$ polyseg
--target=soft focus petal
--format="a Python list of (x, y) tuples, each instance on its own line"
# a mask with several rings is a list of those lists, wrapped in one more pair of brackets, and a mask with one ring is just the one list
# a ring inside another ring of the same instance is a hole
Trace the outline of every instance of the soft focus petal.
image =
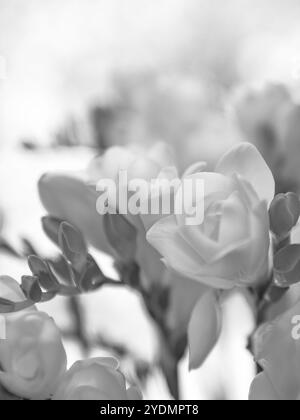
[(179, 335), (186, 331), (192, 312), (197, 302), (203, 294), (207, 292), (208, 287), (194, 280), (182, 276), (172, 270), (167, 270), (165, 277), (165, 282), (169, 285), (171, 294), (168, 315), (168, 324), (170, 329)]
[(96, 203), (98, 196), (95, 188), (95, 190), (86, 186), (86, 176), (79, 174), (69, 175), (47, 174), (42, 177), (39, 182), (39, 192), (42, 203), (50, 215), (71, 223), (79, 229), (90, 244), (99, 249), (105, 252), (109, 251), (106, 238), (102, 224), (102, 218), (97, 212), (96, 207)]
[(235, 173), (245, 178), (253, 187), (259, 196), (261, 200), (266, 200), (269, 205), (274, 197), (275, 191), (275, 183), (274, 178), (269, 168), (263, 158), (253, 144), (243, 143), (235, 147), (222, 157), (218, 164), (217, 163), (216, 171), (227, 176), (231, 176)]
[(0, 276), (0, 297), (15, 302), (25, 301), (25, 296), (20, 287), (19, 283), (15, 280), (12, 278), (8, 276)]
[(221, 330), (221, 314), (219, 304), (214, 293), (213, 292), (209, 292), (203, 295), (196, 305), (192, 313), (191, 319), (189, 324), (188, 331), (189, 355), (190, 355), (189, 362), (190, 369), (196, 369), (201, 366), (216, 343), (219, 337)]
[(260, 373), (260, 374), (256, 376), (251, 385), (249, 396), (249, 400), (254, 401), (276, 401), (280, 399), (273, 387), (272, 384), (265, 373)]
[(143, 398), (142, 394), (138, 388), (134, 386), (133, 386), (128, 389), (127, 390), (127, 394), (128, 400), (137, 401), (142, 400)]
[(296, 400), (300, 392), (300, 378), (299, 371), (300, 349), (300, 341), (294, 334), (294, 328), (296, 333), (299, 329), (294, 321), (299, 319), (300, 311), (300, 303), (298, 302), (295, 306), (264, 328), (263, 336), (259, 335), (259, 344), (257, 348), (256, 358), (264, 370), (281, 399), (288, 400)]

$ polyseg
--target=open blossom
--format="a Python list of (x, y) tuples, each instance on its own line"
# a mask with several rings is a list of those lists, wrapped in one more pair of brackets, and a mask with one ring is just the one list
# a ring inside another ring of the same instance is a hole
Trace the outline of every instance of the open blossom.
[[(270, 239), (269, 234), (269, 228), (268, 207), (274, 196), (275, 185), (272, 173), (259, 153), (253, 145), (242, 143), (233, 149), (222, 158), (217, 165), (215, 173), (200, 172), (196, 173), (187, 172), (186, 178), (203, 180), (205, 192), (203, 196), (205, 213), (204, 222), (200, 225), (192, 226), (186, 225), (184, 215), (173, 215), (162, 218), (151, 227), (147, 234), (148, 241), (160, 252), (166, 265), (181, 274), (215, 288), (229, 289), (237, 285), (250, 285), (256, 282), (267, 266)], [(188, 206), (193, 208), (195, 199), (194, 195), (190, 194)]]
[(112, 358), (94, 358), (76, 362), (62, 378), (53, 398), (55, 400), (141, 400), (142, 396), (137, 387), (127, 387), (126, 383), (126, 379), (119, 369), (119, 362)]
[(263, 372), (256, 376), (251, 386), (250, 393), (250, 400), (300, 400), (300, 375), (299, 371), (300, 349), (300, 302), (280, 316), (275, 321), (263, 325), (257, 332), (254, 338), (255, 349), (255, 360), (263, 367)]
[(0, 341), (0, 382), (3, 387), (13, 394), (25, 399), (48, 399), (54, 391), (58, 380), (65, 371), (66, 367), (66, 354), (61, 339), (60, 333), (54, 322), (47, 314), (36, 311), (25, 312), (20, 316), (12, 318), (8, 318), (6, 324), (6, 339)]

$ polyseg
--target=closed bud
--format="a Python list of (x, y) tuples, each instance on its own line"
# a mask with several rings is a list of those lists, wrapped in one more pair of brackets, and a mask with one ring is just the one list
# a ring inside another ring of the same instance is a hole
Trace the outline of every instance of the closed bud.
[(60, 219), (50, 216), (46, 216), (42, 218), (42, 226), (44, 231), (50, 240), (56, 244), (57, 245), (59, 245), (58, 238), (58, 236), (59, 228), (62, 222)]
[(136, 251), (136, 240), (137, 232), (135, 227), (129, 223), (123, 215), (117, 214), (106, 214), (104, 217), (104, 229), (109, 243), (112, 248), (116, 253), (119, 258), (123, 261), (131, 261), (135, 259)]
[(22, 282), (21, 287), (26, 297), (30, 300), (36, 303), (40, 302), (42, 297), (42, 291), (39, 285), (37, 277), (29, 276), (23, 276), (22, 278)]
[(87, 292), (92, 291), (97, 289), (103, 285), (107, 282), (107, 278), (106, 277), (100, 269), (94, 259), (91, 255), (88, 255), (87, 260), (86, 268), (80, 282), (80, 286), (83, 291)]
[(300, 280), (300, 244), (294, 244), (287, 246), (281, 250), (275, 255), (274, 260), (275, 281), (277, 286), (282, 287), (288, 287), (299, 282)]
[(60, 226), (59, 231), (59, 244), (62, 251), (64, 255), (72, 264), (74, 268), (77, 272), (81, 272), (84, 267), (85, 267), (87, 255), (87, 247), (84, 239), (80, 231), (70, 224), (66, 222), (62, 222)]
[(300, 202), (298, 196), (294, 193), (289, 193), (285, 194), (278, 194), (274, 199), (270, 207), (270, 224), (271, 230), (278, 238), (283, 239), (287, 237), (290, 233), (294, 226), (296, 225), (300, 215)]
[(11, 312), (13, 310), (14, 306), (14, 302), (11, 301), (0, 297), (0, 313), (4, 313)]
[(44, 260), (37, 256), (33, 255), (28, 257), (28, 264), (30, 269), (34, 276), (35, 276), (39, 279), (39, 283), (41, 287), (47, 291), (55, 291), (58, 289), (59, 285), (58, 281), (56, 279), (49, 269), (48, 265)]

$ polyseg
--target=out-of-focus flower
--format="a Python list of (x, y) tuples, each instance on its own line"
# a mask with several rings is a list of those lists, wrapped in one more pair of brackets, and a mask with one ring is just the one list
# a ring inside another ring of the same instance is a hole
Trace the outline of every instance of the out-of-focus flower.
[(126, 379), (119, 369), (119, 364), (114, 358), (97, 358), (76, 362), (62, 378), (53, 398), (55, 400), (141, 400), (142, 396), (138, 388), (134, 386), (127, 388)]
[[(239, 123), (242, 129), (246, 134), (248, 139), (257, 142), (257, 146), (267, 146), (268, 148), (272, 145), (273, 141), (276, 142), (281, 128), (283, 113), (292, 103), (292, 99), (288, 90), (284, 85), (276, 84), (268, 84), (262, 89), (251, 89), (239, 95), (236, 105), (236, 111)], [(261, 144), (261, 140), (266, 142), (271, 140), (271, 144)], [(269, 131), (269, 139), (267, 135), (267, 131)]]
[(299, 370), (300, 348), (300, 302), (271, 323), (264, 324), (257, 332), (254, 341), (255, 360), (263, 367), (263, 372), (256, 377), (253, 382), (250, 391), (250, 400), (298, 400), (300, 397), (300, 377)]
[(293, 100), (288, 90), (284, 85), (278, 84), (269, 84), (261, 89), (252, 89), (242, 93), (237, 101), (235, 106), (238, 123), (247, 140), (253, 143), (262, 154), (268, 165), (272, 171), (278, 184), (279, 191), (285, 190), (286, 179), (283, 179), (283, 171), (288, 162), (286, 161), (285, 131), (288, 124), (287, 119), (287, 115), (294, 106)]
[(6, 322), (6, 340), (0, 340), (0, 384), (10, 392), (22, 398), (38, 400), (39, 399), (47, 399), (52, 395), (56, 388), (57, 382), (66, 369), (66, 354), (61, 339), (60, 333), (54, 322), (47, 314), (36, 311), (32, 311), (23, 314), (16, 318), (8, 318)]
[(3, 228), (4, 220), (4, 215), (2, 210), (0, 207), (0, 235), (1, 233)]
[(283, 167), (284, 172), (283, 173), (286, 179), (293, 180), (295, 184), (296, 182), (297, 192), (299, 192), (300, 184), (299, 153), (300, 155), (300, 105), (295, 105), (290, 108), (287, 114), (286, 121), (284, 129), (284, 138), (285, 152), (286, 156), (284, 168)]
[[(203, 225), (189, 226), (185, 224), (186, 218), (175, 215), (162, 218), (149, 229), (147, 236), (150, 243), (161, 253), (167, 266), (183, 275), (215, 288), (229, 289), (237, 285), (249, 285), (255, 283), (263, 272), (267, 264), (270, 239), (269, 230), (268, 206), (273, 199), (275, 186), (272, 173), (255, 147), (250, 144), (241, 144), (234, 148), (221, 159), (216, 168), (216, 173), (201, 172), (192, 174), (189, 170), (186, 175), (190, 179), (201, 179), (204, 183), (205, 193), (203, 198), (205, 213)], [(191, 194), (187, 208), (193, 208), (195, 197)]]
[(300, 214), (300, 202), (298, 196), (294, 193), (289, 193), (285, 194), (278, 194), (274, 199), (271, 204), (269, 213), (270, 215), (270, 227), (272, 232), (280, 239), (284, 239), (291, 231), (298, 221)]
[(287, 111), (293, 102), (290, 94), (288, 90), (284, 85), (276, 84), (268, 84), (262, 89), (251, 89), (239, 95), (236, 105), (236, 111), (238, 122), (248, 141), (253, 142), (263, 155), (269, 164), (275, 162), (283, 148), (282, 141), (282, 132), (285, 116)]
[(222, 321), (221, 320), (221, 310), (215, 294), (213, 291), (209, 291), (203, 295), (195, 306), (193, 311), (191, 317), (188, 329), (188, 338), (190, 359), (189, 362), (190, 369), (195, 369), (201, 366), (210, 352), (216, 344), (221, 332)]
[(19, 283), (15, 280), (12, 278), (8, 276), (0, 276), (0, 297), (15, 302), (19, 302), (25, 300), (25, 296), (20, 287)]

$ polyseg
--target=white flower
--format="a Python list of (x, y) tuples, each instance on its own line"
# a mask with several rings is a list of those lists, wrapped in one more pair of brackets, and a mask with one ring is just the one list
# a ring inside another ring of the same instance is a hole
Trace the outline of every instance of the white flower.
[[(268, 207), (274, 196), (275, 185), (272, 173), (255, 147), (249, 144), (243, 143), (234, 148), (219, 161), (215, 173), (200, 172), (196, 173), (187, 172), (186, 178), (203, 180), (205, 190), (204, 199), (205, 217), (202, 225), (191, 226), (185, 225), (186, 215), (173, 215), (162, 218), (151, 227), (147, 234), (148, 240), (162, 255), (167, 266), (185, 276), (215, 288), (228, 289), (238, 285), (250, 285), (257, 281), (262, 272), (266, 267), (270, 242), (269, 229)], [(192, 193), (189, 198), (191, 208), (194, 204), (195, 198)]]
[(10, 392), (22, 398), (31, 399), (45, 399), (49, 398), (55, 389), (57, 381), (65, 371), (66, 367), (66, 354), (61, 339), (60, 333), (54, 322), (47, 314), (36, 311), (33, 311), (24, 313), (16, 318), (8, 318), (6, 324), (6, 340), (0, 340), (0, 384)]
[(96, 358), (76, 362), (65, 375), (62, 379), (57, 389), (53, 398), (55, 400), (141, 400), (142, 396), (139, 390), (135, 387), (131, 387), (127, 388), (126, 384), (126, 380), (124, 376), (119, 370), (119, 364), (114, 358)]

